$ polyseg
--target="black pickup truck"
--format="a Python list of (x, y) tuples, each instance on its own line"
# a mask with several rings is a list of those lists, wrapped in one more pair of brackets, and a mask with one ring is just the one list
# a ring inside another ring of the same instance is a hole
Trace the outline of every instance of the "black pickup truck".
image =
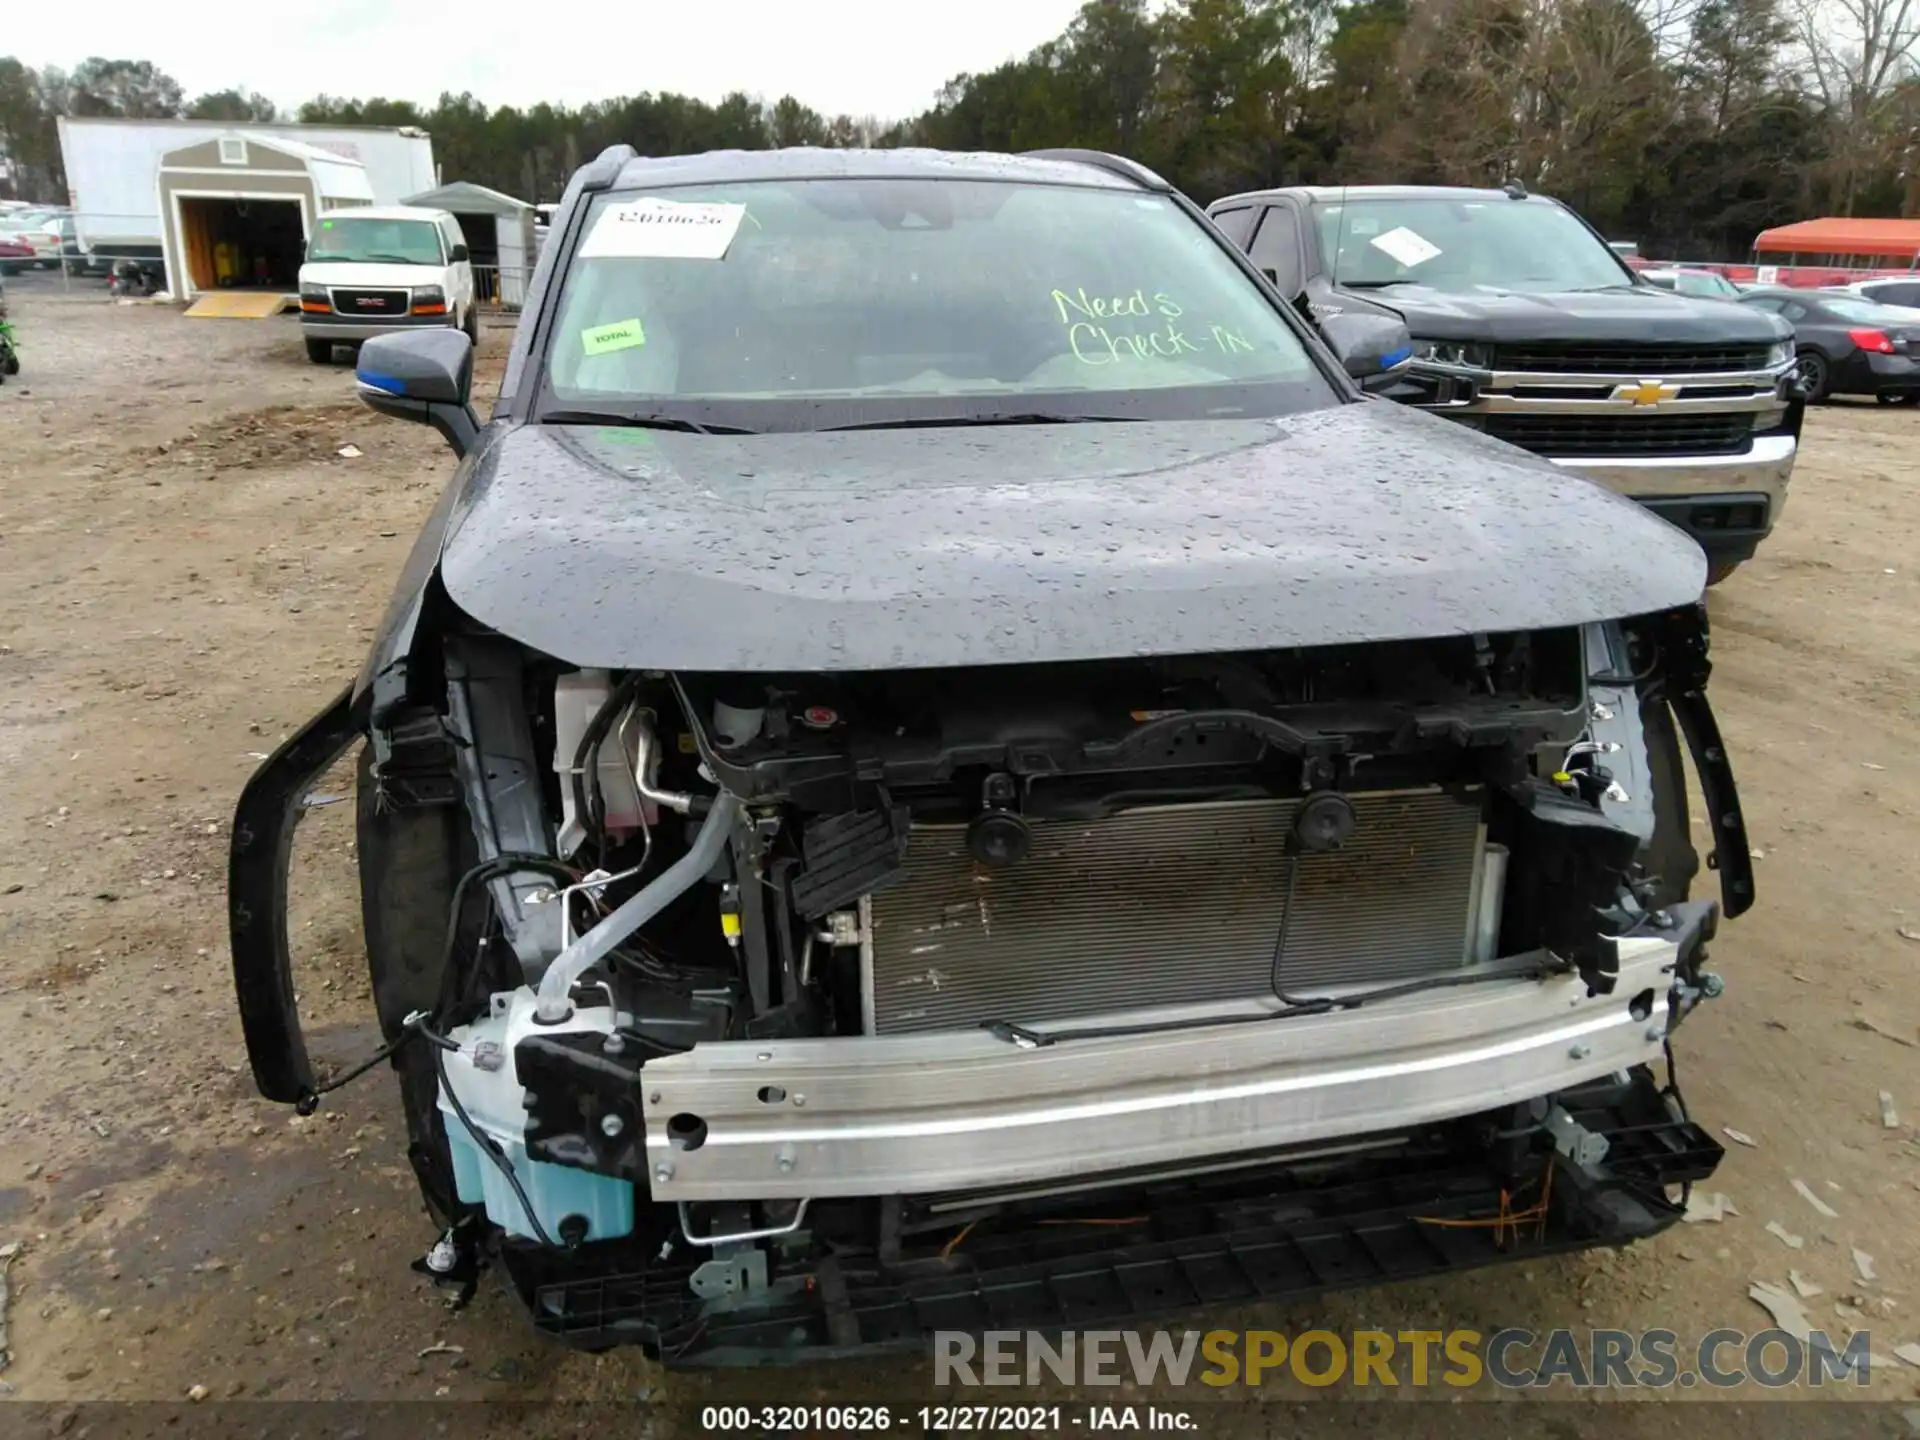
[(1804, 407), (1794, 387), (1792, 329), (1740, 306), (1667, 292), (1641, 282), (1597, 233), (1567, 206), (1514, 185), (1501, 189), (1402, 186), (1286, 187), (1227, 197), (1208, 208), (1213, 220), (1315, 324), (1334, 314), (1385, 313), (1404, 320), (1416, 344), (1411, 361), (1375, 391), (1441, 414), (1599, 481), (1639, 501), (1694, 536), (1708, 555), (1710, 584), (1750, 557), (1779, 518), (1797, 447)]

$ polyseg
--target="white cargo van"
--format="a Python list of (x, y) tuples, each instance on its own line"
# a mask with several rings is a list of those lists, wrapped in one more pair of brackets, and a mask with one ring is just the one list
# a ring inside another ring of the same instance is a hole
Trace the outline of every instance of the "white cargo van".
[(473, 274), (467, 246), (455, 217), (446, 211), (408, 207), (357, 207), (321, 213), (315, 221), (299, 276), (301, 324), (309, 360), (329, 364), (335, 345), (356, 345), (375, 336), (419, 328), (448, 327), (463, 329), (477, 344), (478, 330)]

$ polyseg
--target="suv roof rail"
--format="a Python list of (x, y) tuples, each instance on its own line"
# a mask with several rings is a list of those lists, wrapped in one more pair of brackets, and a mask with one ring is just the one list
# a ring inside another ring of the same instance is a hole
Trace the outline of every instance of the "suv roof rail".
[(608, 146), (593, 160), (583, 167), (582, 190), (588, 192), (609, 190), (626, 162), (636, 158), (636, 151), (630, 144), (621, 143)]
[(1169, 193), (1173, 191), (1173, 186), (1153, 171), (1131, 159), (1096, 150), (1080, 148), (1047, 148), (1022, 152), (1026, 157), (1087, 164), (1130, 180), (1144, 188)]

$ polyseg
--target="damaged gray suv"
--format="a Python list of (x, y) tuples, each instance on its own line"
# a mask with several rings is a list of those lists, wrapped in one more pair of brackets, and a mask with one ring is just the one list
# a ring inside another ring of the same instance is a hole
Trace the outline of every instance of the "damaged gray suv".
[[(359, 354), (358, 390), (374, 409), (437, 426), (459, 457), (359, 677), (258, 770), (238, 803), (229, 876), (233, 963), (246, 1040), (261, 1093), (311, 1111), (325, 1092), (302, 1043), (286, 937), (287, 857), (307, 786), (359, 745), (358, 853), (372, 987), (433, 1231), (416, 1270), (464, 1289), (494, 1268), (545, 1332), (588, 1347), (634, 1341), (669, 1359), (766, 1361), (924, 1344), (930, 1331), (1112, 1325), (1645, 1237), (1670, 1224), (1721, 1156), (1673, 1085), (1672, 1030), (1719, 982), (1704, 963), (1717, 921), (1754, 898), (1733, 776), (1709, 706), (1703, 555), (1685, 534), (1629, 502), (1501, 442), (1370, 396), (1412, 353), (1391, 317), (1334, 317), (1317, 336), (1182, 195), (1136, 164), (1087, 151), (1011, 156), (800, 150), (649, 159), (616, 147), (578, 172), (556, 214), (490, 419), (472, 410), (470, 342), (450, 330), (374, 339)], [(1705, 798), (1720, 900), (1695, 899), (1683, 747)]]

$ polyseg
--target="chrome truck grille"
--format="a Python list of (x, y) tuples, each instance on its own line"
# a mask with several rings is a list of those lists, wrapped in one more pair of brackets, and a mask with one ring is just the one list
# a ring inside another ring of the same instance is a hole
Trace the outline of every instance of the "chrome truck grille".
[[(871, 954), (864, 979), (868, 1033), (890, 1034), (971, 1028), (992, 1020), (1037, 1023), (1153, 1007), (1271, 995), (1273, 959), (1288, 894), (1286, 842), (1299, 799), (1281, 799), (1144, 808), (1093, 821), (1036, 821), (1031, 852), (1015, 867), (992, 871), (972, 861), (961, 825), (917, 825), (911, 830), (902, 880), (870, 898)], [(1288, 990), (1403, 979), (1457, 968), (1468, 962), (1471, 918), (1483, 846), (1483, 795), (1477, 788), (1451, 794), (1428, 790), (1349, 795), (1358, 823), (1341, 850), (1302, 857), (1281, 972)]]

